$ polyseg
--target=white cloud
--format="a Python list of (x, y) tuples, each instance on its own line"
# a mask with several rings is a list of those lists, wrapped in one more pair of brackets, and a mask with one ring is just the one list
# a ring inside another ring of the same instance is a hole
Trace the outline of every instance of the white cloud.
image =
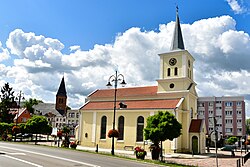
[(70, 46), (69, 48), (71, 52), (73, 51), (80, 50), (80, 46), (78, 45), (74, 45), (76, 46)]
[(8, 50), (8, 49), (2, 47), (2, 44), (0, 40), (0, 62), (3, 62), (1, 61), (6, 60), (10, 58), (10, 55), (8, 54), (10, 54)]
[(233, 11), (237, 14), (241, 14), (247, 11), (246, 10), (246, 9), (240, 5), (238, 1), (236, 0), (226, 0), (229, 5)]
[[(63, 44), (56, 39), (47, 38), (43, 36), (38, 36), (33, 33), (27, 33), (18, 29), (11, 32), (7, 41), (7, 46), (10, 50), (12, 54), (17, 54), (20, 58), (15, 60), (13, 67), (7, 67), (0, 64), (0, 73), (7, 78), (2, 77), (1, 79), (14, 80), (13, 84), (16, 89), (22, 89), (30, 96), (36, 98), (41, 98), (45, 101), (55, 102), (54, 96), (60, 83), (61, 78), (64, 73), (67, 88), (69, 103), (71, 107), (80, 107), (84, 102), (84, 97), (95, 89), (100, 88), (104, 88), (109, 76), (113, 74), (116, 68), (124, 75), (128, 86), (151, 85), (156, 84), (156, 80), (159, 76), (159, 58), (158, 54), (168, 52), (170, 47), (175, 22), (159, 25), (159, 31), (143, 31), (139, 28), (133, 27), (122, 33), (117, 36), (113, 44), (99, 45), (95, 45), (93, 49), (88, 51), (81, 50), (79, 46), (71, 46), (69, 50), (73, 53), (67, 54), (62, 53)], [(247, 85), (250, 81), (250, 66), (245, 62), (250, 62), (250, 58), (248, 54), (250, 51), (250, 41), (249, 34), (235, 29), (236, 22), (231, 16), (223, 16), (196, 21), (192, 24), (181, 24), (186, 49), (195, 57), (195, 80), (198, 84), (197, 89), (200, 96), (244, 95), (250, 101), (250, 90)]]

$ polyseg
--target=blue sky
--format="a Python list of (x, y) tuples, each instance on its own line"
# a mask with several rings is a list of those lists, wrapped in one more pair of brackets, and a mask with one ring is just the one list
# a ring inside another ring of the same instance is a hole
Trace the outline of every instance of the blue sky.
[[(186, 1), (168, 0), (147, 1), (138, 0), (140, 1), (128, 0), (124, 1), (110, 0), (106, 1), (98, 0), (75, 0), (71, 1), (53, 0), (54, 1), (46, 0), (11, 0), (2, 2), (0, 8), (0, 27), (1, 31), (0, 38), (2, 40), (6, 40), (10, 32), (15, 29), (19, 28), (27, 32), (34, 32), (49, 37), (59, 39), (67, 47), (74, 45), (80, 45), (83, 50), (92, 49), (95, 44), (101, 44), (112, 43), (115, 39), (117, 33), (122, 32), (132, 27), (139, 27), (148, 30), (158, 29), (159, 25), (175, 20), (175, 7), (177, 3), (181, 11), (179, 11), (182, 23), (192, 23), (197, 20), (224, 15), (229, 15), (234, 17), (237, 21), (236, 29), (241, 30), (246, 32), (250, 32), (250, 24), (246, 24), (250, 22), (250, 17), (248, 13), (241, 14), (237, 14), (233, 11), (225, 0), (206, 0), (201, 1), (193, 0)], [(250, 1), (249, 0), (242, 3), (248, 8), (250, 4)]]
[[(195, 79), (199, 96), (221, 96), (225, 95), (236, 96), (245, 96), (247, 109), (250, 101), (250, 88), (246, 88), (250, 80), (250, 66), (245, 62), (250, 62), (250, 40), (249, 36), (250, 30), (250, 0), (191, 0), (187, 1), (181, 0), (136, 1), (128, 0), (124, 1), (110, 0), (106, 1), (100, 0), (74, 0), (70, 1), (58, 0), (14, 0), (0, 1), (0, 86), (9, 81), (16, 91), (23, 90), (27, 97), (37, 98), (47, 102), (55, 102), (55, 95), (63, 75), (65, 76), (69, 100), (69, 105), (73, 108), (77, 108), (82, 105), (87, 94), (96, 89), (105, 87), (107, 80), (117, 66), (125, 76), (129, 86), (155, 85), (159, 74), (159, 61), (158, 54), (168, 51), (171, 42), (175, 17), (176, 4), (178, 5), (185, 46), (196, 60), (195, 65)], [(250, 116), (249, 110), (246, 115)]]

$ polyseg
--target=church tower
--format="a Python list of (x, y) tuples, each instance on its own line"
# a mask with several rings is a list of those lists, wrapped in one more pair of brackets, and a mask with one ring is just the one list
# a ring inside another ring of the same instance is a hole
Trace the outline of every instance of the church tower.
[(176, 20), (172, 41), (170, 51), (166, 53), (159, 54), (160, 58), (160, 76), (158, 82), (158, 93), (184, 91), (191, 90), (196, 96), (196, 92), (194, 87), (196, 86), (195, 82), (193, 80), (193, 67), (194, 59), (192, 55), (186, 50), (185, 49), (181, 30), (179, 17), (178, 12), (178, 8), (177, 6), (176, 13)]
[(63, 77), (60, 84), (59, 88), (56, 95), (56, 104), (55, 108), (61, 115), (65, 115), (66, 114), (67, 102), (67, 94), (66, 90), (65, 85), (64, 77)]
[[(205, 134), (203, 130), (203, 121), (197, 119), (197, 101), (198, 97), (195, 88), (196, 84), (193, 79), (194, 74), (193, 71), (193, 65), (195, 60), (191, 54), (185, 49), (181, 28), (178, 10), (178, 6), (176, 9), (176, 20), (171, 44), (170, 51), (165, 53), (159, 54), (160, 58), (160, 75), (158, 81), (157, 79), (158, 85), (157, 93), (164, 97), (171, 99), (177, 98), (181, 100), (179, 102), (176, 106), (173, 111), (173, 113), (177, 119), (182, 125), (182, 135), (170, 142), (171, 149), (178, 152), (188, 151), (192, 151), (193, 147), (198, 152), (202, 153), (205, 146)], [(194, 142), (197, 138), (199, 147), (195, 147)], [(197, 131), (193, 130), (196, 125)], [(168, 146), (166, 143), (166, 149)]]

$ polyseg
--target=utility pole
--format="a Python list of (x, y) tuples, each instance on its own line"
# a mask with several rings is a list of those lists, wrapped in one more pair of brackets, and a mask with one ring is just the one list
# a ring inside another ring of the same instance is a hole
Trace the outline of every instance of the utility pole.
[(218, 160), (217, 147), (218, 136), (217, 127), (217, 121), (215, 116), (213, 116), (214, 126), (215, 140), (215, 145), (216, 159), (216, 166), (218, 167)]

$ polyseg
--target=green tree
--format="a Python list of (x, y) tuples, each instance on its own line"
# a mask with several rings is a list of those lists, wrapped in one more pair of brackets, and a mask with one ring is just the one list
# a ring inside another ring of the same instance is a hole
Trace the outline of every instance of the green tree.
[(35, 134), (36, 134), (36, 141), (37, 139), (37, 135), (40, 134), (47, 134), (52, 132), (52, 129), (50, 125), (49, 125), (47, 120), (46, 117), (42, 116), (39, 116), (35, 115), (27, 121), (25, 125), (25, 130), (30, 133)]
[(247, 119), (246, 120), (246, 134), (250, 135), (250, 118), (249, 118)]
[(235, 144), (236, 141), (237, 143), (238, 139), (238, 138), (234, 136), (232, 136), (228, 138), (227, 143), (231, 145)]
[(33, 114), (34, 113), (34, 109), (33, 106), (36, 105), (42, 101), (38, 100), (30, 98), (30, 99), (25, 101), (24, 103), (24, 107), (26, 107), (29, 112)]
[[(178, 122), (174, 115), (169, 112), (165, 111), (166, 112), (160, 111), (159, 110), (158, 114), (151, 116), (147, 118), (147, 125), (145, 129), (144, 130), (144, 135), (146, 140), (150, 139), (153, 143), (152, 152), (152, 159), (157, 160), (159, 159), (159, 154), (161, 150), (161, 160), (163, 160), (162, 151), (162, 141), (164, 141), (168, 139), (171, 140), (180, 136), (181, 134), (182, 125)], [(161, 142), (161, 147), (159, 147), (159, 143)]]
[(1, 97), (0, 108), (0, 122), (12, 123), (14, 118), (14, 115), (10, 113), (10, 109), (12, 106), (14, 102), (14, 93), (13, 88), (9, 86), (9, 83), (7, 83), (1, 88), (1, 92), (0, 97)]
[(166, 112), (159, 111), (158, 114), (148, 117), (147, 121), (147, 125), (145, 129), (144, 130), (144, 135), (146, 140), (150, 139), (155, 145), (159, 145), (160, 140), (161, 141), (164, 141), (168, 139), (171, 140), (180, 136), (181, 134), (182, 125), (178, 122), (174, 115), (166, 111)]

